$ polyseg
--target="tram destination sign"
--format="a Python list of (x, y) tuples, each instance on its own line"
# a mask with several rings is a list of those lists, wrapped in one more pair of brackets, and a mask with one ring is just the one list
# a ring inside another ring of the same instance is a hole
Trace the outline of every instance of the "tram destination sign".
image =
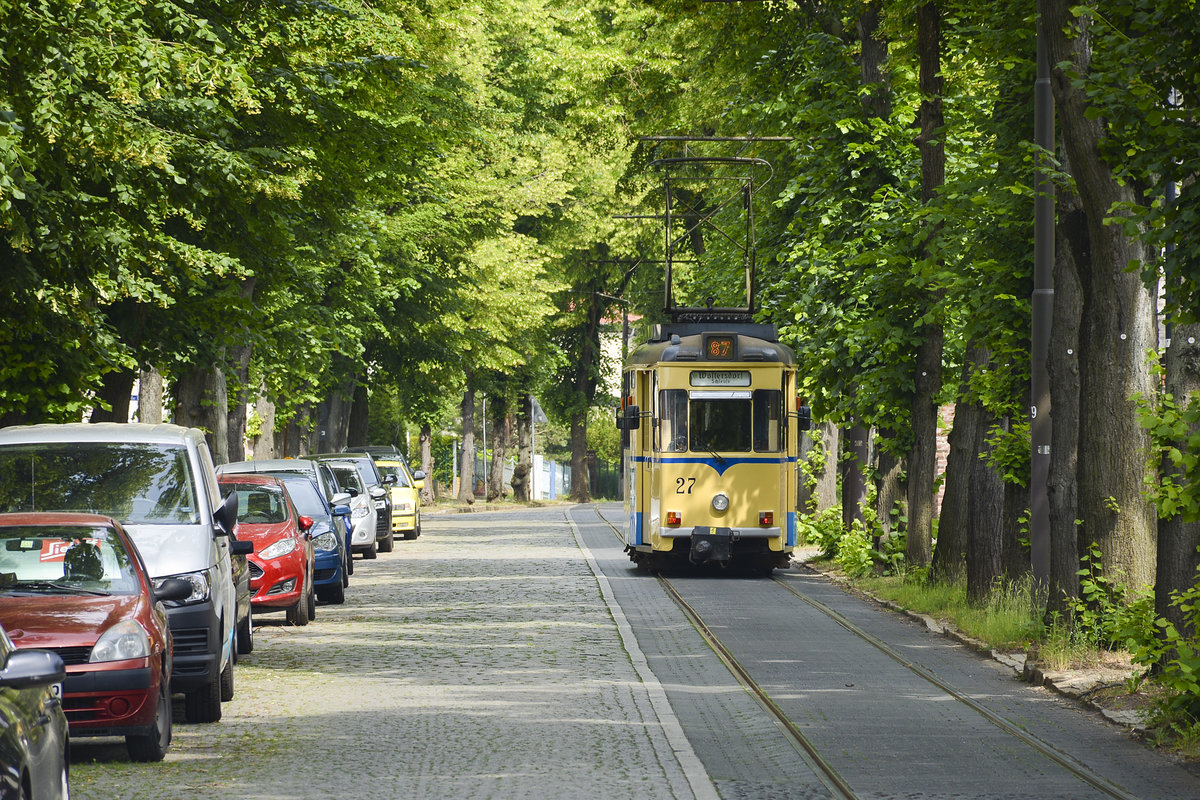
[(749, 387), (751, 383), (751, 373), (747, 370), (693, 370), (690, 375), (690, 385), (694, 387)]

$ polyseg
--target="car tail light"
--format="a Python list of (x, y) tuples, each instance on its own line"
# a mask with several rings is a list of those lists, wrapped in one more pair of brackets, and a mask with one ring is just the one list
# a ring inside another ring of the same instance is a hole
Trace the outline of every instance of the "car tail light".
[(759, 524), (762, 526), (769, 526), (773, 525), (774, 519), (773, 511), (760, 511), (759, 516)]
[(670, 526), (679, 526), (681, 523), (681, 516), (680, 512), (674, 511), (666, 511), (666, 524)]

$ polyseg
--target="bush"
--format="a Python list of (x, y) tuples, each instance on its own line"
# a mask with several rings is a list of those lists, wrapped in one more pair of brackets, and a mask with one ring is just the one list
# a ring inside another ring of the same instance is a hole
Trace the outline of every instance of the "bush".
[(817, 514), (808, 514), (800, 516), (797, 522), (797, 531), (800, 542), (820, 548), (822, 556), (826, 558), (835, 558), (837, 554), (838, 543), (843, 533), (841, 517), (842, 513), (841, 505), (836, 505)]
[(1200, 642), (1197, 637), (1200, 627), (1200, 569), (1197, 582), (1186, 591), (1173, 593), (1171, 604), (1182, 612), (1192, 631), (1190, 636), (1181, 634), (1171, 622), (1162, 618), (1155, 620), (1155, 626), (1161, 630), (1160, 635), (1129, 640), (1130, 650), (1134, 652), (1134, 662), (1155, 670), (1157, 682), (1169, 690), (1171, 694), (1159, 702), (1154, 712), (1155, 722), (1183, 737), (1194, 739), (1200, 737)]

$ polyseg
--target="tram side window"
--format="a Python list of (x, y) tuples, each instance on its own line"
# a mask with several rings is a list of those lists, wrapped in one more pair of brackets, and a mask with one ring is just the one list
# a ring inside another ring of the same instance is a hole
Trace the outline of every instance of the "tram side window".
[(659, 395), (659, 404), (658, 447), (662, 452), (687, 452), (688, 420), (687, 416), (688, 404), (688, 394), (686, 390), (660, 390)]
[(751, 450), (751, 411), (752, 403), (750, 398), (741, 399), (707, 398), (693, 397), (691, 404), (691, 449), (697, 451), (720, 451), (747, 452)]
[(779, 452), (782, 448), (782, 429), (781, 425), (782, 411), (782, 393), (778, 390), (766, 390), (760, 389), (753, 392), (754, 450), (760, 452)]

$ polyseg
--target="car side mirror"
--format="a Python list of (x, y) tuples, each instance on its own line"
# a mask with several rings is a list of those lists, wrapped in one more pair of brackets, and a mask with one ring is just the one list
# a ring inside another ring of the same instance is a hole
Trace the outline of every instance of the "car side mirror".
[(29, 650), (16, 650), (10, 653), (0, 672), (0, 687), (25, 688), (64, 682), (66, 672), (62, 658), (56, 653), (45, 650), (31, 649)]
[(348, 492), (336, 492), (330, 500), (330, 505), (334, 507), (334, 512), (337, 513), (336, 508), (338, 506), (347, 504), (351, 498), (351, 494)]
[(798, 430), (805, 431), (812, 429), (812, 417), (811, 408), (806, 405), (798, 405), (797, 412), (797, 420)]
[(171, 602), (183, 601), (191, 595), (194, 586), (188, 581), (177, 578), (167, 578), (160, 582), (154, 589), (153, 593), (156, 600)]
[(333, 506), (332, 511), (335, 516), (349, 516), (352, 512), (350, 506), (343, 503)]
[(301, 515), (298, 519), (298, 523), (300, 530), (306, 532), (314, 526), (314, 520), (311, 516)]
[(216, 535), (225, 536), (232, 536), (237, 522), (238, 498), (236, 491), (231, 491), (224, 499), (221, 504), (213, 513), (213, 518), (218, 530)]
[(382, 485), (388, 486), (393, 485), (397, 483), (397, 476), (393, 474), (390, 474), (383, 477)]
[(230, 544), (231, 546), (231, 555), (250, 555), (254, 553), (254, 542), (247, 540), (232, 540)]

